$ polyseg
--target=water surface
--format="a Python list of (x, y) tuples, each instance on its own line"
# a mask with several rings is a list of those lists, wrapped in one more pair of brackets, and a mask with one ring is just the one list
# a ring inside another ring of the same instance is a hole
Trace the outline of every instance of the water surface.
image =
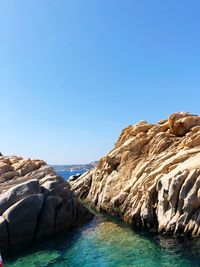
[[(34, 245), (29, 248), (18, 250), (12, 250), (3, 254), (5, 266), (8, 267), (83, 267), (126, 267), (132, 266), (143, 267), (155, 267), (166, 266), (181, 267), (200, 266), (200, 238), (190, 239), (182, 238), (182, 239), (162, 237), (152, 233), (146, 232), (136, 232), (124, 222), (120, 220), (101, 213), (96, 213), (95, 218), (89, 223), (80, 228), (69, 231)], [(65, 173), (65, 180), (71, 173)]]
[(79, 174), (83, 174), (83, 173), (87, 171), (85, 170), (74, 170), (72, 171), (58, 171), (57, 173), (61, 176), (66, 180), (68, 180), (69, 177), (75, 175)]
[[(167, 238), (161, 237), (145, 232), (138, 233), (134, 231), (125, 223), (119, 220), (114, 219), (102, 214), (97, 214), (93, 221), (78, 229), (74, 230), (69, 233), (65, 232), (58, 236), (45, 241), (39, 244), (35, 244), (32, 248), (27, 248), (20, 251), (11, 251), (4, 256), (5, 264), (6, 267), (54, 267), (58, 266), (62, 267), (66, 266), (87, 267), (92, 266), (96, 267), (135, 266), (155, 267), (164, 266), (200, 266), (200, 244), (199, 239), (190, 240), (184, 239), (180, 240), (173, 238)], [(19, 254), (16, 257), (15, 253)]]

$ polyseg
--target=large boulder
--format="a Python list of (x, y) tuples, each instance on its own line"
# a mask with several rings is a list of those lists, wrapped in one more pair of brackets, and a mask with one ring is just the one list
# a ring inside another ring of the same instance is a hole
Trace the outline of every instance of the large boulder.
[[(39, 160), (26, 160), (20, 157), (14, 156), (10, 157), (0, 156), (0, 249), (27, 244), (39, 239), (56, 234), (60, 231), (79, 225), (87, 221), (93, 217), (93, 214), (75, 199), (68, 183), (63, 178), (56, 174), (54, 170), (43, 161)], [(75, 210), (77, 212), (71, 212)]]
[(13, 246), (33, 241), (34, 236), (37, 224), (37, 219), (43, 203), (43, 198), (44, 198), (42, 194), (37, 194), (35, 195), (29, 196), (21, 200), (13, 205), (3, 213), (2, 217), (3, 216), (7, 222), (9, 231), (10, 245)]
[(17, 202), (22, 199), (30, 195), (35, 194), (39, 194), (41, 191), (40, 185), (38, 180), (31, 180), (20, 184), (13, 187), (12, 187), (0, 195), (0, 214), (4, 214), (2, 213), (9, 208), (9, 207)]
[(170, 115), (168, 119), (160, 121), (156, 124), (150, 124), (145, 121), (142, 121), (135, 125), (131, 125), (123, 130), (112, 151), (102, 158), (95, 169), (73, 181), (70, 182), (71, 187), (77, 197), (84, 198), (95, 207), (111, 214), (118, 215), (131, 224), (136, 227), (153, 228), (160, 232), (164, 232), (170, 234), (179, 234), (200, 235), (200, 117), (188, 113), (182, 112)]

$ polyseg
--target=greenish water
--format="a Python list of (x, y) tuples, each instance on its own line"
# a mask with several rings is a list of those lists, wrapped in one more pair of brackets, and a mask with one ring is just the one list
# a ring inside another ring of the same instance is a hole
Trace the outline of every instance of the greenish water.
[(86, 267), (112, 267), (121, 266), (119, 267), (135, 266), (139, 267), (176, 266), (200, 266), (200, 239), (191, 240), (185, 239), (180, 240), (173, 238), (166, 238), (143, 232), (138, 233), (134, 231), (125, 223), (101, 214), (97, 214), (93, 221), (81, 228), (74, 230), (69, 233), (64, 233), (54, 238), (49, 239), (39, 244), (35, 244), (32, 248), (27, 248), (22, 251), (11, 251), (4, 255), (4, 263), (5, 267), (59, 267), (67, 266)]

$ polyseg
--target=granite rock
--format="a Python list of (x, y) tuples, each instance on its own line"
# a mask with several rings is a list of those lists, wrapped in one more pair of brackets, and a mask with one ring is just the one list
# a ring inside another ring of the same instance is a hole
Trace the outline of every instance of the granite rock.
[(55, 234), (59, 232), (82, 224), (92, 218), (93, 214), (77, 200), (76, 200), (68, 182), (64, 181), (64, 179), (55, 173), (54, 169), (50, 167), (42, 160), (26, 160), (20, 157), (14, 156), (7, 157), (5, 156), (0, 156), (0, 249), (4, 249), (11, 247), (24, 245), (32, 242)]
[(71, 187), (77, 197), (84, 198), (93, 206), (114, 215), (118, 215), (135, 227), (141, 227), (149, 229), (153, 228), (159, 232), (173, 235), (184, 234), (196, 236), (200, 235), (200, 117), (184, 112), (171, 114), (168, 119), (160, 121), (155, 124), (150, 124), (146, 121), (142, 121), (135, 125), (131, 125), (123, 130), (112, 151), (102, 158), (95, 169), (70, 182)]

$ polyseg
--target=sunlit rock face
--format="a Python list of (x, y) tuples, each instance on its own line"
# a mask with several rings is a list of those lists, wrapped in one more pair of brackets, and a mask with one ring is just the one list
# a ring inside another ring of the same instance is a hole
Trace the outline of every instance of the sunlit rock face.
[(23, 245), (48, 236), (53, 235), (63, 230), (80, 225), (92, 217), (92, 215), (74, 196), (70, 189), (69, 184), (56, 174), (52, 168), (47, 165), (43, 160), (26, 160), (20, 157), (14, 156), (8, 157), (0, 156), (0, 248), (4, 249), (4, 248)]
[(160, 121), (156, 124), (150, 124), (146, 121), (142, 121), (135, 125), (131, 125), (123, 130), (112, 151), (102, 158), (95, 169), (83, 175), (76, 180), (70, 182), (72, 189), (79, 198), (86, 198), (92, 205), (113, 215), (119, 215), (125, 220), (136, 227), (155, 228), (160, 232), (164, 232), (170, 234), (187, 234), (196, 236), (200, 234), (200, 124), (200, 117), (188, 113), (183, 112), (170, 115), (168, 119)]

